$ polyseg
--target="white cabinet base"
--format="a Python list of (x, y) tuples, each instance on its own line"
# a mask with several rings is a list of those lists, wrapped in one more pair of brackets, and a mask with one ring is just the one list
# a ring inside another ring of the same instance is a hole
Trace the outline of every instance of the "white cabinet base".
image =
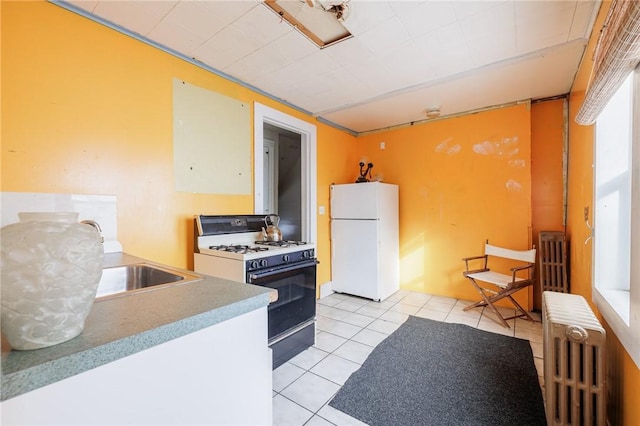
[(198, 331), (36, 390), (2, 402), (0, 424), (5, 425), (183, 425), (197, 424), (218, 425), (270, 425), (272, 420), (272, 366), (271, 352), (267, 345), (267, 308), (265, 307)]

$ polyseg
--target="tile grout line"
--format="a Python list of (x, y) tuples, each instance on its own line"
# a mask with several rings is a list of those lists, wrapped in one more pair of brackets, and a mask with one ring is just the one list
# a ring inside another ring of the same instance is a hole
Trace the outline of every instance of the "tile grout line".
[(303, 406), (299, 403), (283, 394), (281, 393), (295, 383), (302, 375), (286, 386), (280, 392), (276, 392), (276, 395), (280, 395), (282, 397), (295, 404), (301, 408), (307, 411), (312, 413), (312, 415), (303, 425), (307, 424), (313, 417), (317, 415), (326, 421), (334, 425), (335, 424), (318, 413), (336, 396), (340, 389), (343, 385), (339, 383), (334, 382), (327, 378), (313, 372), (310, 370), (316, 365), (320, 363), (318, 362), (308, 369), (305, 369), (303, 375), (307, 373), (312, 374), (315, 376), (340, 386), (340, 388), (334, 392), (331, 396), (320, 408), (315, 411), (312, 411), (308, 408)]

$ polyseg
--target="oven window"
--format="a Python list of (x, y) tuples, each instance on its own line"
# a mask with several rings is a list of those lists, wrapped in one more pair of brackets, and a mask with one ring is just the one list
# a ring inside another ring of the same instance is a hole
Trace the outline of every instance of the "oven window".
[(272, 288), (278, 290), (278, 300), (270, 304), (268, 308), (268, 317), (269, 339), (275, 338), (288, 331), (315, 317), (316, 281), (316, 266), (315, 264), (296, 269), (288, 270), (275, 274), (269, 274), (263, 277), (256, 273), (247, 281), (252, 284)]

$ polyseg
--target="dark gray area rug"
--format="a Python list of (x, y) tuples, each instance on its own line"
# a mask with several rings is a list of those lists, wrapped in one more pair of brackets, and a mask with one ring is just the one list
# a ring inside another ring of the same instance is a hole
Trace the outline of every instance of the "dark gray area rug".
[(353, 373), (329, 405), (373, 426), (382, 425), (492, 425), (546, 425), (543, 400), (529, 341), (483, 331), (464, 325), (446, 323), (410, 316), (408, 320), (374, 349), (360, 369)]

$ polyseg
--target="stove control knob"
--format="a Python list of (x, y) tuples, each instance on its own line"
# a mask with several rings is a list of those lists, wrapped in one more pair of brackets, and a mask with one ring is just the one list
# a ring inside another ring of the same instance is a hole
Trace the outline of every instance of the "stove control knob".
[(306, 250), (305, 249), (302, 253), (302, 257), (305, 259), (309, 259), (310, 257), (310, 251)]
[(286, 254), (282, 256), (282, 260), (285, 262), (289, 262), (290, 258), (291, 257), (287, 254)]
[(250, 269), (254, 270), (258, 268), (259, 266), (258, 261), (251, 261), (250, 264)]
[(266, 267), (268, 265), (268, 261), (265, 259), (261, 259), (260, 262), (260, 266), (262, 267)]

